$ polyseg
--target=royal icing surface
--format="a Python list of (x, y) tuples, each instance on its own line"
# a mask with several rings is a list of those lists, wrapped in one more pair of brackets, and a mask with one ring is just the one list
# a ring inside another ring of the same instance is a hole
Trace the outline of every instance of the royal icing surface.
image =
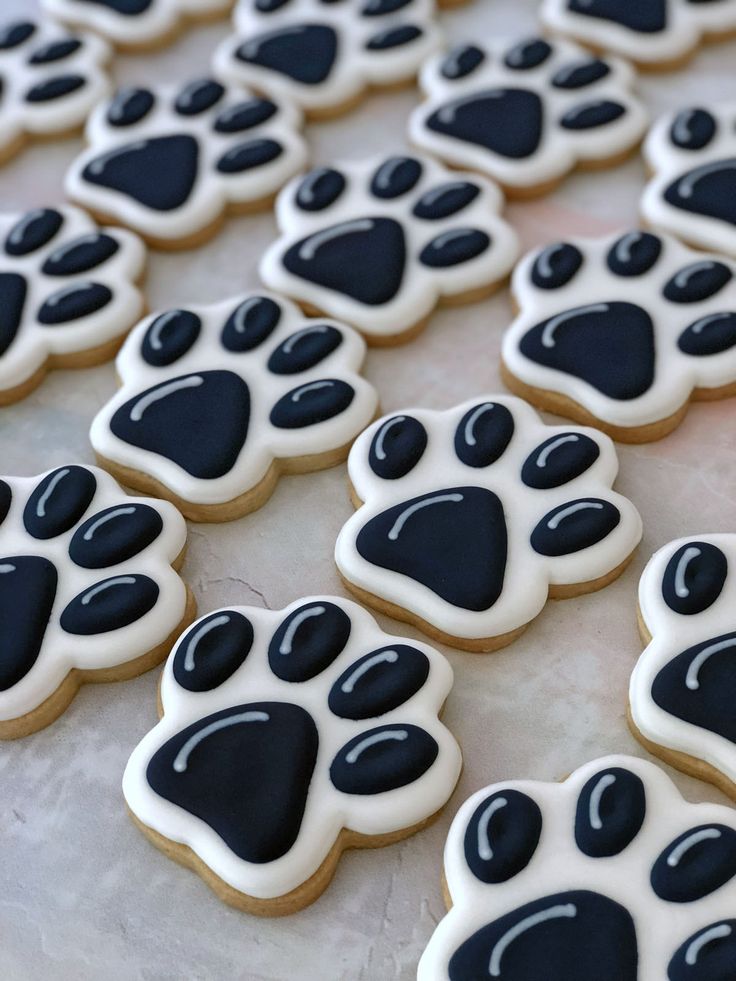
[(254, 488), (266, 475), (274, 461), (329, 453), (347, 445), (374, 417), (377, 406), (377, 392), (358, 375), (365, 353), (365, 341), (349, 327), (324, 319), (307, 319), (292, 302), (266, 293), (231, 298), (213, 306), (171, 310), (149, 316), (136, 327), (119, 354), (116, 367), (123, 386), (94, 419), (90, 439), (99, 456), (155, 478), (185, 501), (206, 505), (227, 502)]
[(641, 212), (647, 223), (653, 227), (673, 234), (697, 246), (736, 256), (736, 102), (706, 108), (693, 106), (660, 118), (653, 126), (644, 144), (644, 155), (653, 175), (644, 192), (641, 203)]
[(103, 67), (109, 56), (109, 49), (102, 40), (91, 35), (74, 36), (51, 22), (14, 21), (0, 23), (0, 158), (14, 151), (19, 140), (28, 135), (45, 136), (68, 133), (82, 125), (93, 107), (107, 92), (109, 83)]
[(419, 77), (426, 99), (410, 116), (409, 131), (412, 142), (453, 165), (477, 170), (499, 181), (511, 193), (541, 187), (564, 176), (578, 164), (597, 163), (620, 156), (639, 142), (646, 129), (647, 113), (631, 92), (635, 75), (629, 66), (616, 58), (603, 60), (566, 41), (549, 42), (541, 38), (526, 38), (517, 42), (500, 39), (486, 44), (468, 43), (428, 60)]
[(611, 491), (619, 467), (612, 442), (599, 431), (571, 426), (547, 427), (526, 403), (511, 396), (482, 396), (444, 412), (416, 409), (395, 413), (374, 423), (355, 442), (348, 460), (349, 475), (358, 498), (364, 503), (342, 529), (336, 545), (336, 562), (347, 582), (424, 620), (433, 627), (456, 638), (472, 640), (497, 637), (526, 625), (544, 608), (550, 586), (589, 583), (613, 571), (630, 555), (641, 537), (641, 519), (630, 501)]
[(135, 46), (145, 46), (165, 39), (187, 20), (207, 19), (227, 13), (234, 0), (41, 0), (42, 7), (51, 15), (62, 21), (94, 30), (116, 44)]
[(435, 932), (421, 960), (418, 981), (477, 981), (481, 979), (565, 981), (710, 981), (727, 978), (736, 962), (736, 822), (733, 809), (714, 804), (685, 802), (670, 779), (653, 764), (627, 756), (609, 756), (579, 767), (563, 784), (521, 781), (496, 784), (476, 793), (461, 807), (449, 831), (443, 863), (452, 907)]
[(210, 79), (200, 79), (178, 87), (120, 89), (110, 102), (99, 105), (89, 119), (86, 133), (89, 145), (68, 170), (65, 187), (70, 196), (87, 207), (108, 215), (153, 239), (173, 242), (192, 236), (212, 225), (230, 207), (264, 202), (306, 163), (306, 147), (299, 133), (300, 112), (291, 105), (257, 97), (242, 89), (224, 87)]
[(730, 33), (736, 28), (736, 0), (601, 0), (543, 0), (540, 11), (542, 22), (551, 29), (571, 36), (596, 48), (602, 48), (632, 59), (645, 66), (676, 61), (690, 54), (706, 36)]
[(326, 3), (322, 0), (241, 0), (235, 12), (236, 33), (225, 41), (216, 52), (214, 66), (217, 73), (237, 84), (247, 84), (293, 99), (308, 112), (338, 108), (348, 103), (369, 87), (393, 85), (413, 78), (421, 63), (439, 44), (439, 28), (434, 21), (434, 0), (343, 0)]
[(370, 616), (354, 603), (335, 597), (308, 597), (280, 611), (241, 607), (218, 610), (198, 620), (182, 637), (166, 663), (161, 685), (163, 718), (134, 750), (124, 774), (123, 789), (128, 805), (139, 820), (168, 839), (188, 846), (220, 879), (244, 894), (265, 900), (280, 897), (310, 880), (334, 846), (342, 828), (370, 837), (406, 830), (434, 814), (447, 801), (460, 774), (460, 748), (437, 717), (452, 686), (452, 671), (445, 659), (429, 646), (384, 634)]
[(143, 310), (143, 298), (134, 283), (143, 273), (146, 249), (138, 238), (127, 231), (108, 228), (100, 229), (86, 213), (75, 207), (36, 208), (24, 214), (0, 215), (0, 402), (3, 396), (27, 381), (51, 358), (74, 360), (74, 356), (100, 347), (125, 334)]
[(652, 638), (632, 674), (630, 689), (631, 714), (638, 729), (649, 741), (706, 762), (736, 784), (736, 728), (733, 708), (736, 691), (736, 535), (700, 535), (671, 542), (655, 554), (644, 570), (639, 589), (639, 603), (643, 622)]
[(112, 477), (97, 468), (70, 464), (31, 478), (6, 477), (0, 483), (0, 721), (14, 720), (32, 712), (53, 694), (72, 670), (93, 671), (123, 666), (160, 646), (183, 619), (187, 601), (186, 587), (171, 565), (183, 550), (186, 540), (186, 524), (170, 503), (127, 497)]
[(553, 243), (527, 255), (515, 269), (512, 286), (520, 312), (503, 339), (502, 357), (510, 372), (526, 385), (567, 396), (605, 423), (621, 427), (636, 427), (663, 420), (677, 412), (697, 389), (716, 389), (736, 382), (736, 281), (733, 264), (719, 257), (694, 252), (672, 238), (635, 230), (600, 238)]
[(402, 156), (347, 163), (316, 169), (286, 186), (277, 199), (276, 214), (281, 236), (264, 255), (259, 271), (266, 285), (358, 327), (371, 341), (394, 338), (421, 322), (442, 299), (464, 294), (499, 282), (508, 274), (519, 252), (516, 234), (500, 216), (502, 197), (496, 186), (482, 177), (453, 174), (427, 157)]

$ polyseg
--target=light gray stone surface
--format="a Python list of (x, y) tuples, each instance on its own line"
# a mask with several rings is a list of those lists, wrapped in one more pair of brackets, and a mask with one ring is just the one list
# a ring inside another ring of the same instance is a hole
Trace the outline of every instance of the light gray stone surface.
[[(624, 717), (628, 676), (641, 648), (635, 624), (636, 585), (650, 552), (680, 534), (736, 530), (736, 403), (695, 406), (679, 430), (660, 444), (620, 448), (622, 471), (617, 487), (636, 502), (645, 520), (645, 537), (636, 559), (618, 583), (593, 596), (550, 605), (517, 643), (495, 655), (448, 654), (457, 675), (445, 718), (464, 748), (466, 771), (443, 818), (428, 831), (392, 848), (344, 855), (333, 884), (314, 906), (290, 918), (269, 921), (244, 916), (222, 905), (195, 875), (173, 864), (150, 846), (128, 819), (119, 788), (128, 752), (155, 721), (156, 671), (130, 683), (85, 688), (59, 722), (40, 734), (0, 746), (0, 975), (4, 981), (218, 979), (258, 981), (387, 981), (413, 978), (422, 948), (443, 911), (440, 878), (443, 839), (452, 815), (463, 798), (486, 783), (510, 777), (559, 778), (590, 758), (609, 752), (643, 753), (627, 731)], [(282, 607), (303, 592), (342, 592), (331, 557), (336, 533), (351, 511), (343, 467), (324, 473), (284, 479), (266, 508), (229, 526), (193, 526), (185, 571), (203, 612), (227, 602)], [(371, 352), (366, 367), (387, 411), (418, 404), (444, 408), (473, 395), (502, 390), (497, 369), (500, 334), (512, 315), (507, 291), (488, 302), (438, 313), (420, 339), (400, 349)], [(86, 372), (56, 372), (27, 401), (0, 412), (0, 471), (28, 475), (72, 460), (93, 462), (86, 434), (93, 414), (114, 389), (113, 368), (109, 365)], [(215, 300), (257, 285), (256, 262), (275, 230), (271, 214), (229, 221), (219, 238), (197, 252), (152, 255), (147, 286), (150, 308)], [(611, 172), (573, 177), (549, 198), (509, 209), (528, 246), (572, 234), (603, 232), (633, 223), (645, 171), (639, 158)], [(415, 89), (371, 98), (349, 117), (308, 130), (315, 162), (401, 148)], [(53, 203), (61, 197), (63, 172), (82, 143), (70, 140), (30, 148), (0, 171), (0, 208), (6, 210)], [(689, 102), (736, 96), (733, 71), (736, 42), (713, 47), (697, 56), (687, 71), (646, 78), (641, 89), (655, 112)], [(151, 56), (118, 58), (114, 67), (119, 82), (169, 80), (206, 71), (210, 51), (227, 30), (225, 23), (188, 32), (173, 46)], [(452, 40), (534, 30), (533, 1), (477, 0), (442, 18)], [(707, 785), (676, 775), (679, 786), (692, 800), (719, 798)], [(2, 0), (2, 16), (28, 14), (35, 0)], [(402, 630), (384, 617), (384, 627)]]

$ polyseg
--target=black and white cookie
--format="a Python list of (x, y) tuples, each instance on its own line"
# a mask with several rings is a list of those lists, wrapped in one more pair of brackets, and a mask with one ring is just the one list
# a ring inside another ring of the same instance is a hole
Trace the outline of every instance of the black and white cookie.
[(304, 165), (307, 151), (299, 131), (301, 121), (299, 110), (288, 104), (254, 96), (241, 88), (227, 88), (205, 77), (177, 87), (119, 89), (111, 101), (99, 105), (89, 119), (86, 135), (90, 146), (75, 160), (67, 174), (65, 185), (68, 195), (98, 215), (108, 216), (140, 233), (150, 242), (164, 248), (186, 247), (201, 242), (214, 232), (227, 210), (248, 210), (268, 203), (277, 190)]
[(407, 340), (419, 330), (438, 303), (474, 299), (498, 286), (508, 274), (519, 252), (515, 231), (500, 217), (503, 199), (495, 185), (481, 177), (454, 174), (427, 157), (394, 156), (319, 168), (288, 184), (277, 198), (276, 212), (281, 236), (263, 256), (259, 272), (266, 285), (296, 299), (300, 303), (357, 326), (372, 344), (391, 344)]
[(443, 859), (451, 910), (438, 926), (419, 964), (418, 981), (665, 981), (730, 981), (736, 966), (736, 818), (733, 809), (710, 803), (693, 804), (684, 800), (668, 777), (653, 764), (625, 756), (609, 756), (580, 767), (563, 784), (517, 781), (496, 784), (474, 794), (461, 808), (450, 829)]
[(142, 241), (127, 231), (109, 228), (100, 229), (84, 211), (67, 205), (53, 208), (40, 208), (21, 214), (0, 215), (0, 406), (23, 397), (39, 384), (48, 368), (86, 366), (111, 358), (130, 327), (139, 318), (145, 301), (134, 283), (142, 276), (146, 252)]
[(708, 107), (694, 106), (662, 117), (654, 125), (644, 144), (644, 155), (653, 176), (644, 192), (641, 203), (641, 213), (646, 222), (655, 229), (669, 232), (694, 245), (736, 257), (736, 102)]
[(653, 555), (642, 576), (639, 589), (639, 604), (642, 632), (648, 644), (632, 675), (629, 696), (631, 718), (636, 735), (668, 762), (715, 784), (736, 799), (736, 715), (733, 709), (736, 697), (736, 534), (706, 535), (672, 541)]
[(281, 472), (302, 472), (330, 466), (345, 458), (351, 441), (376, 416), (377, 394), (359, 374), (366, 346), (355, 330), (332, 321), (306, 319), (294, 304), (271, 294), (251, 294), (206, 307), (196, 306), (153, 314), (135, 328), (118, 356), (116, 367), (123, 386), (94, 419), (90, 439), (101, 463), (131, 487), (170, 498), (192, 520), (228, 520), (261, 506), (270, 495)]
[(225, 15), (232, 6), (234, 0), (41, 0), (41, 5), (51, 16), (77, 27), (87, 28), (98, 33), (120, 48), (133, 49), (156, 47), (169, 41), (187, 21), (211, 20)]
[(312, 117), (335, 115), (352, 105), (368, 88), (394, 86), (413, 79), (424, 59), (439, 46), (440, 34), (435, 18), (434, 0), (298, 0), (240, 0), (235, 13), (236, 33), (225, 41), (215, 53), (214, 65), (216, 73), (236, 84), (245, 84), (292, 99)]
[(673, 238), (635, 230), (599, 239), (578, 239), (554, 243), (528, 254), (515, 269), (512, 288), (520, 313), (504, 336), (502, 352), (505, 378), (509, 387), (541, 408), (595, 424), (620, 441), (639, 442), (663, 437), (683, 420), (690, 399), (712, 399), (736, 394), (736, 282), (734, 264), (720, 257), (693, 252)]
[(736, 30), (736, 0), (542, 0), (540, 14), (543, 24), (553, 31), (568, 35), (598, 50), (612, 51), (636, 62), (641, 68), (652, 69), (674, 67), (684, 62), (704, 40), (726, 36)]
[(572, 43), (531, 37), (514, 43), (502, 39), (484, 43), (468, 43), (428, 60), (419, 77), (426, 99), (410, 116), (409, 133), (414, 143), (452, 165), (480, 171), (497, 180), (510, 195), (527, 196), (546, 191), (577, 166), (601, 166), (617, 162), (637, 146), (647, 127), (647, 112), (633, 93), (634, 72), (618, 58), (597, 58)]
[(196, 869), (225, 901), (254, 913), (277, 915), (297, 910), (317, 898), (331, 880), (341, 851), (348, 847), (370, 847), (398, 840), (417, 830), (443, 807), (457, 783), (461, 766), (460, 748), (438, 717), (452, 684), (452, 671), (445, 659), (429, 646), (382, 633), (372, 617), (354, 603), (334, 597), (308, 597), (278, 611), (244, 607), (220, 609), (201, 618), (180, 639), (167, 662), (161, 682), (162, 719), (133, 752), (122, 780), (125, 799), (138, 824), (165, 853)]
[(106, 43), (92, 35), (72, 35), (51, 21), (39, 22), (25, 20), (0, 23), (0, 163), (14, 155), (28, 138), (60, 136), (72, 133), (83, 125), (93, 107), (108, 91), (109, 83), (104, 68), (110, 53)]
[(611, 490), (619, 467), (612, 441), (597, 430), (543, 425), (533, 409), (516, 397), (500, 396), (474, 399), (447, 411), (409, 410), (384, 417), (361, 434), (351, 450), (347, 467), (359, 508), (342, 529), (336, 545), (336, 563), (347, 585), (374, 607), (418, 625), (433, 637), (467, 650), (491, 651), (512, 641), (543, 608), (549, 596), (572, 596), (603, 587), (621, 572), (641, 538), (641, 519), (631, 502)]
[(121, 680), (141, 673), (163, 660), (179, 633), (194, 617), (194, 601), (175, 570), (181, 563), (186, 540), (186, 523), (170, 503), (128, 497), (111, 477), (97, 468), (69, 464), (32, 478), (0, 478), (0, 738), (23, 736), (47, 725), (63, 712), (83, 682)]

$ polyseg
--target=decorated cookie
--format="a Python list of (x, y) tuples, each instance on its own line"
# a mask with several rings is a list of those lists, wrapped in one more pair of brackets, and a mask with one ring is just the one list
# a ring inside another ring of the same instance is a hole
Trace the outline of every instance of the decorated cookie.
[(419, 79), (427, 99), (411, 114), (409, 129), (411, 141), (450, 164), (479, 171), (499, 181), (510, 196), (529, 196), (549, 190), (576, 166), (596, 168), (618, 162), (637, 146), (647, 127), (647, 113), (631, 91), (634, 74), (629, 66), (615, 58), (599, 59), (570, 42), (549, 42), (540, 38), (528, 38), (514, 44), (501, 40), (483, 44), (466, 44), (428, 60)]
[(369, 614), (352, 602), (333, 597), (310, 597), (279, 611), (242, 607), (222, 609), (202, 617), (182, 636), (167, 662), (161, 682), (162, 719), (133, 752), (122, 780), (126, 801), (138, 825), (167, 855), (196, 870), (224, 901), (253, 913), (276, 915), (292, 912), (312, 902), (328, 885), (343, 849), (390, 844), (419, 830), (446, 804), (462, 768), (459, 747), (438, 718), (452, 685), (451, 666), (432, 647), (384, 634)]
[(0, 164), (14, 155), (29, 138), (56, 137), (72, 134), (83, 125), (92, 108), (108, 91), (108, 81), (103, 67), (109, 56), (109, 49), (104, 42), (93, 36), (73, 36), (52, 22), (14, 21), (0, 24)]
[(358, 511), (343, 528), (336, 545), (336, 562), (345, 582), (363, 602), (417, 626), (440, 641), (471, 651), (492, 651), (514, 640), (545, 605), (547, 598), (574, 596), (604, 587), (621, 573), (641, 538), (641, 520), (631, 502), (611, 490), (619, 466), (611, 439), (596, 430), (543, 425), (533, 409), (519, 399), (501, 396), (476, 398), (445, 412), (413, 409), (382, 418), (359, 436), (350, 453), (348, 467)]
[(571, 36), (597, 50), (604, 49), (631, 59), (644, 69), (671, 68), (683, 63), (703, 40), (729, 35), (736, 30), (736, 0), (543, 0), (540, 11), (542, 22), (550, 29)]
[(655, 554), (644, 571), (639, 588), (640, 628), (647, 646), (632, 675), (630, 690), (630, 719), (633, 731), (646, 747), (672, 765), (713, 783), (736, 800), (736, 715), (734, 708), (736, 693), (736, 534), (722, 534), (688, 537), (670, 543)]
[(188, 21), (200, 21), (213, 19), (222, 16), (231, 8), (233, 0), (41, 0), (42, 7), (51, 15), (72, 25), (91, 29), (103, 36), (120, 48), (129, 49), (156, 47), (169, 42)]
[(92, 424), (91, 440), (100, 462), (128, 486), (171, 499), (192, 520), (228, 520), (259, 507), (270, 496), (280, 473), (301, 472), (329, 467), (346, 458), (351, 441), (377, 414), (376, 390), (358, 375), (365, 353), (365, 343), (353, 329), (331, 321), (306, 319), (292, 303), (272, 295), (254, 294), (210, 306), (171, 310), (148, 317), (131, 333), (116, 362), (122, 387), (100, 412)]
[(736, 957), (736, 819), (733, 809), (710, 803), (689, 804), (659, 767), (631, 757), (610, 755), (579, 768), (563, 784), (522, 781), (499, 783), (478, 792), (465, 803), (452, 823), (445, 849), (444, 868), (450, 912), (440, 923), (419, 963), (418, 981), (665, 981), (727, 981), (733, 974)]
[(237, 84), (245, 84), (294, 99), (312, 117), (333, 116), (353, 105), (371, 87), (395, 86), (412, 80), (422, 62), (439, 45), (440, 33), (434, 19), (434, 0), (339, 0), (333, 3), (322, 0), (242, 0), (235, 10), (236, 34), (227, 39), (216, 52), (214, 64), (217, 73)]
[(44, 727), (61, 715), (83, 682), (108, 682), (133, 677), (161, 662), (179, 633), (195, 616), (194, 600), (175, 570), (182, 563), (187, 526), (170, 503), (127, 497), (111, 477), (96, 468), (69, 464), (33, 478), (7, 477), (0, 482), (0, 738), (17, 738)]
[(111, 358), (143, 308), (143, 299), (134, 282), (142, 276), (146, 252), (142, 242), (129, 232), (110, 228), (100, 229), (86, 213), (70, 205), (56, 208), (39, 208), (23, 214), (0, 215), (0, 407), (25, 396), (40, 383), (49, 367), (85, 367)]
[(733, 264), (722, 258), (693, 252), (674, 239), (636, 230), (601, 238), (553, 243), (526, 256), (514, 271), (513, 290), (520, 312), (503, 339), (503, 368), (505, 381), (512, 390), (541, 408), (602, 428), (615, 439), (632, 443), (661, 438), (682, 422), (690, 399), (714, 399), (736, 394), (736, 281)]
[(247, 211), (268, 204), (277, 190), (304, 165), (307, 151), (299, 133), (300, 113), (292, 106), (257, 97), (242, 89), (227, 88), (210, 79), (200, 79), (177, 88), (164, 87), (156, 91), (143, 88), (121, 88), (110, 102), (98, 105), (86, 126), (89, 146), (72, 165), (66, 177), (66, 193), (93, 212), (112, 219), (141, 233), (149, 242), (163, 248), (181, 248), (199, 244), (216, 231), (226, 211)]
[(394, 156), (316, 169), (286, 186), (277, 199), (276, 214), (282, 235), (264, 255), (260, 269), (262, 278), (269, 287), (291, 296), (306, 308), (329, 314), (357, 326), (372, 344), (392, 344), (410, 339), (423, 327), (436, 305), (476, 299), (497, 287), (509, 273), (518, 253), (518, 241), (513, 229), (499, 216), (503, 197), (492, 183), (481, 177), (453, 174), (428, 158)]
[(696, 246), (736, 256), (736, 102), (709, 108), (693, 107), (659, 119), (652, 129), (644, 145), (645, 158), (653, 175), (642, 196), (641, 211), (646, 222), (654, 228), (671, 233)]

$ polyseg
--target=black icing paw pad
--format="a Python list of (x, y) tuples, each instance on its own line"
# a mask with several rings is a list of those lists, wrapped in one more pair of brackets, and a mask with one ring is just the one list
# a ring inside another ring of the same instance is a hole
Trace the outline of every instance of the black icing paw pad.
[(431, 647), (403, 643), (380, 632), (372, 619), (353, 603), (315, 596), (280, 612), (243, 608), (219, 610), (197, 621), (181, 638), (171, 656), (162, 680), (163, 719), (133, 753), (125, 775), (125, 796), (136, 817), (165, 836), (175, 829), (169, 818), (190, 828), (189, 845), (215, 873), (257, 903), (281, 896), (308, 882), (335, 844), (342, 826), (359, 834), (389, 835), (421, 822), (445, 803), (460, 772), (459, 749), (436, 717), (453, 680), (448, 664)]
[(458, 295), (493, 284), (505, 275), (516, 253), (516, 237), (498, 215), (500, 200), (496, 190), (482, 178), (459, 179), (429, 159), (416, 157), (392, 157), (381, 160), (314, 170), (284, 190), (278, 209), (282, 235), (262, 260), (261, 274), (269, 285), (350, 321), (376, 341), (406, 332), (432, 310), (441, 296)]
[(642, 199), (642, 213), (651, 225), (670, 232), (695, 245), (732, 256), (736, 255), (736, 209), (733, 204), (736, 187), (736, 137), (734, 133), (734, 116), (731, 107), (726, 104), (712, 107), (690, 106), (657, 121), (645, 143), (645, 155), (653, 175)]
[(108, 103), (98, 106), (89, 126), (90, 147), (74, 163), (67, 176), (67, 191), (83, 204), (103, 211), (152, 239), (169, 241), (188, 240), (212, 226), (229, 206), (256, 204), (270, 197), (304, 163), (304, 146), (298, 133), (299, 119), (297, 111), (275, 100), (258, 97), (239, 89), (229, 89), (210, 78), (201, 78), (179, 89), (163, 88), (157, 91), (139, 88), (120, 89)]
[(583, 583), (612, 571), (636, 547), (641, 525), (631, 504), (610, 491), (616, 461), (611, 443), (595, 431), (561, 427), (550, 430), (519, 399), (501, 398), (474, 401), (446, 412), (412, 411), (383, 418), (360, 436), (349, 456), (349, 473), (357, 496), (364, 504), (342, 530), (336, 549), (336, 560), (345, 580), (445, 632), (449, 617), (456, 628), (451, 634), (458, 645), (498, 639), (526, 625), (543, 607), (554, 562), (565, 568), (565, 581)]
[(668, 236), (632, 231), (604, 239), (553, 243), (527, 256), (515, 271), (513, 286), (521, 312), (504, 337), (503, 361), (512, 376), (536, 391), (540, 406), (546, 406), (547, 392), (565, 396), (625, 439), (627, 433), (659, 422), (673, 428), (679, 420), (678, 414), (696, 389), (727, 389), (736, 379), (736, 281), (731, 263), (695, 253)]
[(326, 3), (321, 0), (308, 0), (300, 3), (245, 0), (236, 8), (236, 34), (223, 43), (214, 56), (217, 72), (237, 84), (253, 84), (257, 89), (285, 91), (310, 113), (339, 111), (370, 87), (396, 83), (413, 77), (426, 56), (436, 48), (439, 37), (432, 13), (421, 0), (357, 0), (346, 3)]
[(736, 782), (736, 727), (730, 706), (736, 694), (736, 536), (724, 534), (684, 539), (669, 544), (654, 555), (643, 573), (640, 590), (642, 616), (652, 640), (642, 655), (632, 677), (630, 689), (631, 712), (638, 730), (653, 743), (670, 745), (673, 738), (679, 752), (708, 763), (730, 781)]
[(0, 727), (31, 712), (52, 695), (60, 682), (59, 665), (91, 671), (120, 668), (160, 646), (185, 617), (186, 589), (170, 567), (185, 546), (185, 523), (169, 504), (126, 497), (111, 477), (94, 468), (68, 464), (37, 478), (10, 478), (0, 483), (0, 627), (4, 638), (0, 658)]
[(14, 398), (13, 390), (33, 378), (41, 365), (54, 356), (62, 360), (104, 347), (123, 335), (139, 315), (143, 305), (142, 297), (134, 284), (142, 273), (145, 257), (143, 244), (129, 233), (111, 229), (100, 229), (90, 217), (75, 207), (64, 206), (59, 208), (38, 208), (20, 215), (0, 215), (0, 405)]
[[(204, 505), (232, 501), (254, 490), (278, 461), (307, 456), (316, 458), (312, 470), (348, 444), (376, 413), (376, 393), (358, 374), (364, 355), (364, 342), (351, 328), (326, 320), (309, 320), (290, 302), (270, 295), (254, 294), (206, 307), (174, 309), (148, 317), (133, 331), (117, 361), (123, 387), (99, 414), (92, 427), (91, 440), (101, 456), (127, 466), (135, 453), (135, 469), (165, 483), (182, 501)], [(243, 513), (263, 501), (243, 499)]]
[(511, 46), (500, 41), (483, 47), (462, 45), (428, 63), (420, 78), (427, 100), (413, 112), (409, 130), (414, 142), (452, 164), (478, 170), (500, 181), (510, 191), (536, 189), (562, 177), (582, 159), (603, 161), (625, 152), (640, 140), (646, 125), (646, 113), (631, 93), (632, 75), (628, 68), (616, 60), (602, 60), (567, 42), (550, 43), (539, 38), (527, 38)]
[(453, 907), (433, 937), (419, 964), (418, 981), (476, 981), (481, 978), (558, 981), (639, 981), (643, 971), (675, 981), (727, 980), (735, 965), (733, 920), (714, 918), (731, 912), (736, 871), (736, 823), (730, 810), (716, 805), (693, 806), (683, 801), (673, 784), (653, 765), (625, 757), (613, 757), (583, 766), (562, 784), (516, 783), (489, 787), (466, 802), (452, 825), (445, 853), (445, 873)]

